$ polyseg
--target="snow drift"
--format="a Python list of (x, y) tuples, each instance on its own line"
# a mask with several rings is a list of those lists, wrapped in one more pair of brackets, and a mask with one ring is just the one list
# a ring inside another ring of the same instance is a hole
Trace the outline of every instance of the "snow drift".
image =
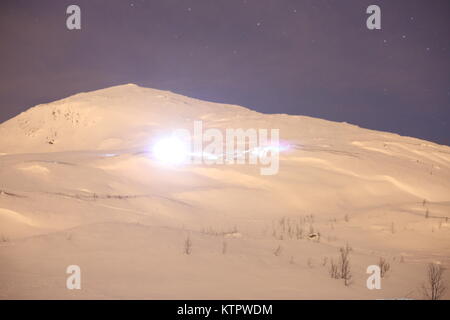
[[(450, 265), (450, 148), (423, 140), (360, 128), (353, 125), (300, 116), (262, 114), (242, 107), (202, 101), (167, 92), (128, 84), (76, 95), (54, 102), (37, 106), (0, 125), (0, 297), (7, 298), (288, 298), (421, 298), (420, 285), (426, 279), (426, 263), (438, 262), (446, 266)], [(163, 166), (151, 159), (147, 153), (155, 139), (177, 128), (191, 128), (194, 120), (202, 120), (207, 128), (279, 128), (281, 140), (289, 142), (291, 149), (281, 154), (279, 174), (272, 176), (261, 176), (257, 167), (250, 165), (207, 165)], [(353, 281), (349, 287), (328, 275), (330, 261), (337, 258), (339, 248), (348, 242), (353, 248), (351, 259)], [(377, 263), (381, 256), (391, 261), (391, 271), (382, 283), (382, 290), (367, 290), (366, 285), (366, 267)], [(65, 268), (71, 264), (79, 265), (83, 273), (82, 290), (67, 290)], [(192, 244), (191, 254), (185, 254), (184, 246), (188, 236)], [(320, 238), (313, 241), (307, 239), (310, 232), (320, 233)]]

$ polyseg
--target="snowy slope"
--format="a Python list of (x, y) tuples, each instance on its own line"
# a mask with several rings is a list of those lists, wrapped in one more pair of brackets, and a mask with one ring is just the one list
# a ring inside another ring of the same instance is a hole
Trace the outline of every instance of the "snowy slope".
[(154, 131), (163, 130), (169, 126), (176, 128), (199, 117), (214, 115), (230, 118), (237, 112), (248, 114), (253, 112), (241, 107), (215, 104), (185, 97), (165, 91), (143, 88), (132, 84), (128, 84), (86, 93), (79, 94), (55, 102), (34, 107), (1, 125), (0, 130), (0, 144), (2, 152), (9, 153), (40, 152), (49, 152), (75, 150), (91, 150), (138, 147), (145, 146)]
[[(37, 106), (0, 125), (0, 298), (313, 298), (421, 298), (420, 286), (426, 277), (426, 264), (433, 261), (450, 266), (450, 183), (450, 148), (418, 139), (365, 129), (352, 125), (299, 116), (261, 114), (242, 107), (207, 102), (167, 92), (128, 84), (76, 95), (51, 103)], [(147, 153), (156, 139), (177, 128), (192, 128), (193, 120), (203, 120), (205, 128), (279, 128), (281, 139), (292, 147), (281, 155), (279, 174), (261, 177), (258, 165), (198, 165), (164, 166), (153, 160)], [(346, 288), (341, 280), (331, 279), (328, 273), (330, 260), (338, 258), (338, 249), (346, 243), (353, 247), (351, 262), (353, 277), (352, 284)], [(377, 263), (381, 256), (391, 262), (391, 270), (383, 281), (382, 290), (366, 289), (366, 266)], [(82, 291), (70, 291), (65, 288), (65, 268), (72, 263), (82, 268)], [(320, 241), (310, 241), (305, 238), (311, 229), (321, 233)], [(192, 253), (186, 256), (183, 252), (187, 236), (192, 242)]]

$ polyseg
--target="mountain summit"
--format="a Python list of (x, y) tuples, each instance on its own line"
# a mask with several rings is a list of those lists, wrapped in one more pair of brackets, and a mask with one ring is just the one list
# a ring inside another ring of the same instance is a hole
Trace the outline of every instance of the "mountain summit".
[[(183, 127), (191, 127), (194, 120), (202, 120), (206, 126), (221, 128), (280, 128), (282, 138), (311, 142), (326, 141), (322, 144), (345, 142), (350, 136), (357, 140), (360, 135), (370, 140), (396, 140), (400, 139), (397, 135), (366, 130), (353, 125), (300, 116), (276, 115), (261, 114), (243, 107), (209, 102), (191, 98), (167, 91), (145, 88), (132, 84), (127, 84), (85, 93), (81, 93), (53, 102), (35, 106), (0, 125), (0, 152), (5, 153), (23, 153), (83, 150), (99, 150), (129, 148), (144, 148), (155, 133)], [(415, 139), (401, 138), (412, 143), (434, 145)]]
[(236, 115), (253, 114), (250, 110), (240, 107), (202, 101), (182, 96), (171, 92), (145, 88), (132, 84), (127, 84), (85, 93), (80, 93), (51, 103), (38, 105), (0, 125), (0, 151), (7, 153), (21, 153), (95, 149), (122, 148), (129, 148), (143, 145), (143, 141), (150, 136), (156, 130), (174, 128), (185, 125), (187, 121), (212, 117), (217, 118), (231, 118)]

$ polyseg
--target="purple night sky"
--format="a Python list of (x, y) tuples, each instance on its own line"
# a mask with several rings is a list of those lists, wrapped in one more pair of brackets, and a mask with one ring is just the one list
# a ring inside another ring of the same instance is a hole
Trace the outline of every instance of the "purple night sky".
[[(361, 0), (138, 0), (55, 0), (51, 1), (1, 0), (0, 5), (0, 123), (35, 105), (52, 101), (75, 93), (128, 83), (172, 91), (200, 99), (242, 105), (261, 112), (296, 114), (352, 123), (366, 128), (389, 131), (450, 145), (450, 0), (399, 0), (395, 1)], [(382, 14), (382, 30), (366, 29), (366, 8), (372, 4), (380, 5)], [(81, 7), (82, 30), (66, 29), (66, 7), (75, 3)]]

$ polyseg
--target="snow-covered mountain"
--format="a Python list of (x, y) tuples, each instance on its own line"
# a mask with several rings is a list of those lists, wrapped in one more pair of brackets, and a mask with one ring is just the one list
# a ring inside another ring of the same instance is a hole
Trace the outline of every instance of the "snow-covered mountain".
[[(423, 140), (360, 128), (353, 125), (300, 116), (262, 114), (243, 107), (207, 102), (168, 92), (128, 84), (72, 96), (52, 103), (36, 106), (0, 125), (0, 297), (7, 298), (380, 298), (421, 297), (420, 286), (426, 278), (426, 264), (434, 261), (450, 266), (450, 148)], [(194, 120), (202, 120), (205, 128), (280, 128), (280, 139), (291, 147), (280, 154), (279, 174), (261, 177), (257, 165), (161, 165), (148, 154), (157, 139), (178, 128), (192, 128)], [(352, 246), (351, 263), (353, 277), (350, 287), (329, 276), (330, 261), (338, 258), (338, 249), (347, 243)], [(382, 281), (382, 290), (366, 289), (366, 266), (377, 264), (380, 257), (387, 258), (392, 268)], [(67, 290), (65, 268), (72, 263), (82, 268), (82, 290)], [(307, 240), (308, 234), (318, 232), (321, 240)], [(191, 255), (184, 252), (187, 238), (191, 241)]]
[(185, 97), (169, 92), (145, 88), (132, 84), (128, 84), (86, 93), (81, 93), (55, 102), (34, 107), (1, 125), (0, 130), (0, 144), (2, 152), (10, 153), (67, 151), (72, 150), (97, 150), (115, 148), (141, 147), (148, 143), (147, 139), (152, 136), (153, 131), (181, 125), (186, 122), (205, 117), (215, 116), (231, 119), (235, 113), (249, 114), (252, 112), (241, 107), (210, 103)]

